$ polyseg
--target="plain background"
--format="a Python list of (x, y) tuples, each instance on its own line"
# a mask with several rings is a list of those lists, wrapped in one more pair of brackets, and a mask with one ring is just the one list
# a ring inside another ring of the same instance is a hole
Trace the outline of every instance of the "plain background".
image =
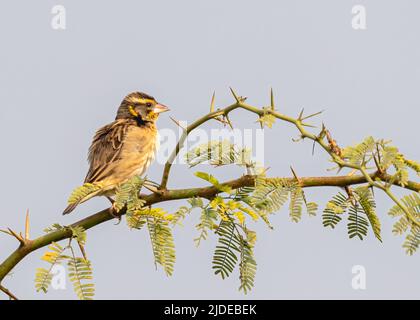
[[(106, 199), (97, 198), (81, 206), (71, 216), (61, 216), (68, 194), (82, 182), (87, 169), (86, 154), (95, 130), (114, 119), (116, 109), (124, 95), (135, 90), (144, 90), (172, 108), (171, 115), (180, 120), (190, 121), (207, 112), (212, 91), (216, 90), (218, 107), (233, 102), (227, 87), (232, 86), (251, 103), (261, 106), (268, 104), (270, 87), (274, 88), (278, 109), (295, 117), (303, 106), (308, 113), (326, 109), (322, 118), (341, 145), (354, 144), (369, 135), (392, 140), (409, 158), (420, 159), (418, 144), (419, 90), (420, 70), (418, 37), (420, 4), (415, 1), (351, 1), (345, 0), (291, 1), (185, 1), (15, 1), (0, 2), (0, 79), (1, 195), (0, 226), (22, 231), (26, 208), (31, 210), (32, 236), (41, 235), (42, 230), (53, 223), (69, 224), (107, 206)], [(419, 254), (407, 257), (401, 247), (402, 239), (391, 234), (393, 220), (386, 214), (392, 203), (377, 191), (378, 211), (383, 227), (383, 244), (379, 243), (371, 234), (364, 242), (347, 238), (345, 221), (334, 231), (323, 229), (320, 211), (315, 219), (305, 216), (300, 224), (290, 223), (286, 208), (271, 218), (276, 230), (270, 231), (261, 223), (256, 227), (259, 235), (256, 251), (258, 270), (255, 289), (245, 298), (264, 299), (303, 298), (420, 298)], [(207, 299), (244, 298), (238, 287), (237, 271), (225, 282), (212, 274), (211, 259), (216, 239), (212, 238), (196, 249), (193, 242), (199, 212), (194, 212), (175, 233), (177, 260), (175, 274), (169, 279), (161, 270), (155, 271), (147, 233), (128, 230), (123, 222), (119, 225), (109, 222), (89, 231), (87, 251), (93, 264), (98, 299)], [(278, 121), (274, 129), (265, 131), (265, 159), (271, 176), (289, 176), (291, 164), (300, 175), (324, 175), (331, 166), (326, 155), (319, 150), (312, 156), (310, 142), (294, 143), (290, 140), (297, 136), (296, 129)], [(35, 292), (33, 280), (36, 268), (46, 265), (39, 259), (45, 250), (39, 250), (25, 259), (4, 282), (18, 297), (30, 299), (75, 299), (70, 282), (65, 290), (51, 290), (47, 295)], [(203, 185), (186, 166), (175, 165), (169, 187), (185, 187)], [(51, 8), (59, 3), (67, 9), (67, 30), (59, 31), (51, 29)], [(365, 4), (367, 12), (367, 30), (357, 31), (351, 28), (352, 5)], [(367, 290), (352, 290), (353, 265), (364, 265), (367, 273)], [(329, 198), (339, 190), (327, 188), (307, 191), (308, 198), (318, 202), (322, 209)], [(255, 117), (242, 112), (234, 115), (233, 119), (238, 128), (257, 128)], [(0, 259), (4, 259), (16, 246), (16, 240), (0, 234)], [(159, 181), (163, 165), (156, 163), (149, 170), (149, 178)], [(227, 179), (243, 174), (238, 168), (213, 173)], [(166, 113), (159, 121), (159, 127), (177, 130)], [(165, 204), (166, 209), (173, 211), (184, 202)]]

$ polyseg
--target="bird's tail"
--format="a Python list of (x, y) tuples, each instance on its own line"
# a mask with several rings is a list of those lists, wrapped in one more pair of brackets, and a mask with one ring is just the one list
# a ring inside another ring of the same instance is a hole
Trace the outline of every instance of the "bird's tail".
[(73, 203), (69, 204), (63, 212), (63, 216), (64, 215), (71, 213), (81, 202), (80, 201), (76, 203)]
[(80, 204), (99, 194), (101, 191), (101, 186), (97, 184), (85, 183), (84, 185), (73, 190), (73, 191), (68, 200), (68, 205), (64, 211), (63, 210), (63, 215), (69, 214), (70, 213)]

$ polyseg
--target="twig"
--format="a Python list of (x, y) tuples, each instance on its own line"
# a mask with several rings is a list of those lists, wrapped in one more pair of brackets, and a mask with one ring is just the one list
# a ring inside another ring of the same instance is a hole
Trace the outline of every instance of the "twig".
[(179, 121), (170, 116), (169, 118), (179, 127), (185, 131), (187, 129), (181, 125)]
[(26, 242), (24, 238), (23, 238), (21, 234), (18, 234), (11, 229), (9, 228), (7, 228), (10, 234), (14, 237), (19, 241), (21, 246), (24, 246)]
[[(47, 246), (53, 242), (56, 242), (73, 237), (70, 228), (64, 228), (64, 229), (52, 232), (32, 240), (16, 250), (0, 264), (0, 283), (8, 273), (23, 259), (32, 252), (43, 247)], [(145, 202), (145, 206), (149, 206), (158, 203), (175, 200), (186, 199), (196, 197), (211, 198), (222, 191), (214, 186), (208, 186), (210, 187), (169, 190), (161, 194), (140, 195)], [(362, 184), (367, 182), (366, 176), (361, 175), (356, 175), (352, 176), (307, 177), (299, 177), (301, 188), (322, 187), (341, 187), (358, 184)], [(72, 227), (80, 226), (86, 230), (113, 219), (114, 217), (109, 214), (109, 207), (73, 224)], [(221, 186), (227, 186), (233, 189), (255, 185), (255, 176), (243, 176), (240, 178), (222, 183)], [(420, 183), (409, 181), (403, 188), (419, 192), (420, 190)], [(386, 181), (391, 179), (391, 176), (383, 175), (380, 178)], [(376, 173), (369, 175), (369, 179), (375, 179), (379, 176)], [(399, 179), (393, 181), (393, 184), (402, 188), (399, 184)], [(284, 178), (292, 181), (296, 181), (295, 177)], [(124, 216), (124, 210), (119, 213)]]
[[(269, 114), (280, 120), (293, 124), (298, 130), (302, 139), (309, 139), (326, 151), (340, 168), (348, 168), (358, 171), (360, 175), (344, 176), (316, 177), (299, 177), (295, 174), (290, 178), (284, 178), (293, 181), (298, 181), (302, 188), (331, 186), (338, 187), (347, 187), (357, 184), (364, 184), (381, 189), (396, 203), (401, 207), (411, 221), (419, 227), (420, 222), (412, 215), (402, 202), (393, 195), (389, 188), (390, 184), (418, 192), (420, 191), (420, 183), (409, 181), (402, 185), (400, 179), (378, 171), (369, 173), (364, 164), (358, 165), (347, 162), (343, 159), (341, 150), (324, 125), (320, 134), (316, 135), (306, 131), (305, 126), (312, 126), (301, 121), (309, 117), (303, 117), (303, 113), (296, 119), (275, 111), (273, 93), (270, 96), (270, 108), (258, 108), (245, 103), (245, 98), (239, 96), (231, 89), (233, 95), (235, 99), (235, 103), (222, 109), (213, 110), (215, 106), (211, 107), (211, 112), (187, 126), (165, 165), (160, 186), (161, 192), (141, 196), (147, 207), (160, 202), (199, 197), (210, 199), (221, 192), (220, 186), (171, 190), (167, 190), (167, 185), (172, 164), (182, 148), (189, 133), (209, 120), (227, 117), (232, 110), (241, 109), (246, 110), (259, 116)], [(11, 270), (30, 253), (52, 243), (71, 238), (73, 234), (69, 228), (60, 229), (29, 241), (29, 215), (27, 215), (25, 227), (25, 237), (10, 229), (1, 231), (16, 238), (21, 245), (0, 264), (0, 283)], [(108, 208), (73, 224), (72, 227), (80, 226), (86, 230), (112, 219)], [(220, 184), (233, 189), (255, 185), (255, 176), (248, 175)], [(7, 289), (0, 287), (2, 291), (12, 297)], [(124, 208), (119, 214), (125, 215)]]
[(10, 300), (18, 300), (18, 298), (6, 288), (4, 286), (0, 285), (0, 291), (1, 291), (7, 295), (8, 295)]
[(235, 103), (223, 109), (214, 111), (207, 114), (186, 127), (175, 148), (170, 155), (165, 165), (160, 185), (160, 189), (163, 190), (167, 188), (167, 185), (171, 168), (174, 161), (183, 147), (186, 140), (188, 136), (192, 131), (206, 122), (210, 120), (219, 118), (228, 115), (231, 111), (240, 107), (239, 103)]
[(30, 236), (29, 234), (30, 230), (30, 226), (29, 213), (29, 208), (26, 213), (25, 226), (25, 238), (23, 239), (28, 240), (29, 240)]

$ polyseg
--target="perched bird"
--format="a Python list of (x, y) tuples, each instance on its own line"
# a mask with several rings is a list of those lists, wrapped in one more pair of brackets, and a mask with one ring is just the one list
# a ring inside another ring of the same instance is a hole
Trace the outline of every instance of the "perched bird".
[(67, 214), (73, 211), (79, 204), (84, 202), (95, 196), (105, 196), (109, 197), (115, 194), (115, 189), (121, 184), (128, 181), (136, 175), (143, 175), (155, 157), (155, 154), (159, 146), (159, 137), (156, 125), (156, 121), (160, 113), (170, 110), (166, 106), (160, 104), (150, 95), (140, 92), (133, 92), (125, 97), (118, 109), (115, 121), (101, 128), (96, 132), (89, 150), (88, 158), (90, 167), (84, 182), (101, 188), (89, 194), (75, 203), (70, 203), (62, 214)]

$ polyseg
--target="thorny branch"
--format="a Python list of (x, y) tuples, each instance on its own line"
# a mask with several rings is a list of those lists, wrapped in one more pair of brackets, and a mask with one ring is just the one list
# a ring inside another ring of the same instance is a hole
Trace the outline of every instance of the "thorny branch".
[[(167, 186), (172, 165), (184, 145), (189, 133), (206, 122), (212, 120), (216, 120), (226, 125), (233, 126), (228, 116), (233, 110), (240, 109), (256, 114), (261, 118), (267, 114), (293, 125), (298, 129), (301, 139), (310, 139), (328, 153), (333, 161), (340, 169), (348, 168), (360, 174), (354, 175), (319, 177), (295, 177), (285, 178), (298, 182), (302, 188), (317, 187), (340, 187), (347, 188), (352, 185), (367, 183), (371, 186), (381, 190), (404, 211), (409, 219), (419, 227), (420, 223), (390, 190), (390, 185), (396, 186), (415, 191), (420, 193), (420, 184), (409, 180), (403, 187), (399, 180), (380, 170), (371, 173), (362, 165), (358, 166), (347, 162), (342, 158), (341, 150), (324, 125), (318, 135), (308, 132), (304, 127), (314, 127), (304, 121), (320, 114), (320, 112), (307, 116), (303, 116), (303, 110), (296, 119), (280, 113), (275, 109), (273, 93), (271, 91), (270, 106), (265, 108), (260, 108), (246, 104), (246, 98), (240, 97), (231, 89), (233, 95), (235, 99), (235, 103), (224, 108), (215, 110), (213, 95), (209, 113), (202, 117), (183, 129), (183, 133), (165, 165), (159, 190), (153, 194), (141, 195), (142, 199), (146, 201), (145, 206), (163, 202), (194, 197), (199, 197), (211, 199), (222, 191), (214, 186), (195, 188), (168, 190)], [(4, 280), (5, 276), (10, 273), (13, 268), (29, 254), (52, 243), (73, 237), (70, 228), (65, 228), (44, 235), (32, 240), (29, 239), (29, 216), (27, 215), (25, 226), (25, 236), (18, 234), (10, 229), (1, 231), (16, 238), (19, 242), (19, 247), (0, 264), (0, 283)], [(87, 230), (114, 218), (111, 212), (112, 208), (107, 208), (72, 224), (72, 228), (79, 226)], [(245, 175), (239, 178), (220, 184), (235, 189), (248, 186), (254, 186), (256, 177), (251, 175)], [(0, 290), (6, 294), (12, 299), (17, 299), (10, 291), (0, 285)], [(124, 209), (121, 214), (125, 214)]]

